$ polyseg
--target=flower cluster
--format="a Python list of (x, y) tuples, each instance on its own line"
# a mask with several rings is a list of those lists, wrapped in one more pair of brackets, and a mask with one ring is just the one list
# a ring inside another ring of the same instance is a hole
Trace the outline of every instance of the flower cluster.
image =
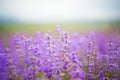
[(72, 34), (60, 29), (60, 28), (57, 24), (56, 29), (56, 35), (53, 35), (50, 30), (47, 33), (43, 34), (39, 32), (32, 36), (26, 35), (27, 34), (21, 32), (17, 33), (9, 39), (8, 45), (5, 49), (2, 45), (2, 41), (0, 44), (0, 80), (120, 80), (120, 46), (119, 37), (114, 37), (111, 39), (105, 36), (106, 35), (91, 33), (83, 36), (78, 33), (72, 33)]

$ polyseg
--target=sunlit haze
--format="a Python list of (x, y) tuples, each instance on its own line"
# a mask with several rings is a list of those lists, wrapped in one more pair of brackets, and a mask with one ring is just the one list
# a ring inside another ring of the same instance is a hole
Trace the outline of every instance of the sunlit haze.
[(0, 0), (0, 17), (4, 18), (5, 17), (12, 18), (23, 21), (28, 22), (51, 21), (74, 21), (95, 20), (109, 20), (120, 19), (120, 0)]

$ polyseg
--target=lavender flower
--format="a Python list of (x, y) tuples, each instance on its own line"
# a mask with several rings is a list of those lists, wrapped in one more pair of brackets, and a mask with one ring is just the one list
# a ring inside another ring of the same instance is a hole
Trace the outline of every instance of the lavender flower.
[(43, 34), (39, 32), (32, 36), (26, 34), (22, 32), (17, 33), (12, 36), (8, 42), (9, 43), (7, 47), (3, 47), (2, 42), (0, 42), (0, 80), (119, 80), (120, 78), (120, 45), (119, 38), (115, 36), (110, 37), (106, 36), (102, 33), (97, 33), (91, 32), (93, 33), (82, 35), (84, 34), (74, 33), (69, 33), (64, 30), (61, 29), (59, 25), (56, 25), (56, 35), (55, 35), (51, 33), (53, 32), (49, 31), (48, 32)]

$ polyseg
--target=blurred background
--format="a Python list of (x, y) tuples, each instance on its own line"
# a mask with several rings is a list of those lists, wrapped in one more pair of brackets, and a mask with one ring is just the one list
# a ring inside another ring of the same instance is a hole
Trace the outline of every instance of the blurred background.
[(8, 35), (18, 31), (23, 31), (31, 34), (37, 32), (35, 31), (46, 32), (49, 30), (54, 30), (56, 24), (62, 26), (60, 27), (70, 32), (75, 32), (84, 33), (92, 31), (110, 33), (120, 33), (120, 0), (0, 0), (0, 36), (2, 39)]

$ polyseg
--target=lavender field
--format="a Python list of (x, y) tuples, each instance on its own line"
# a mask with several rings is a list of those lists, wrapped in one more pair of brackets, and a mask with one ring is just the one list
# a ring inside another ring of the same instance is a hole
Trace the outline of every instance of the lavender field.
[(0, 0), (0, 80), (120, 80), (120, 0)]
[(32, 35), (20, 31), (13, 34), (6, 40), (8, 44), (6, 45), (8, 46), (4, 46), (4, 44), (1, 40), (0, 45), (0, 80), (120, 80), (120, 38), (119, 34), (115, 34), (109, 35), (104, 33), (96, 32), (91, 32), (82, 34), (75, 32), (70, 33), (67, 31), (63, 29), (61, 29), (59, 25), (55, 25), (55, 30), (53, 33), (51, 30), (47, 30), (49, 31), (44, 33), (38, 32), (37, 32)]

